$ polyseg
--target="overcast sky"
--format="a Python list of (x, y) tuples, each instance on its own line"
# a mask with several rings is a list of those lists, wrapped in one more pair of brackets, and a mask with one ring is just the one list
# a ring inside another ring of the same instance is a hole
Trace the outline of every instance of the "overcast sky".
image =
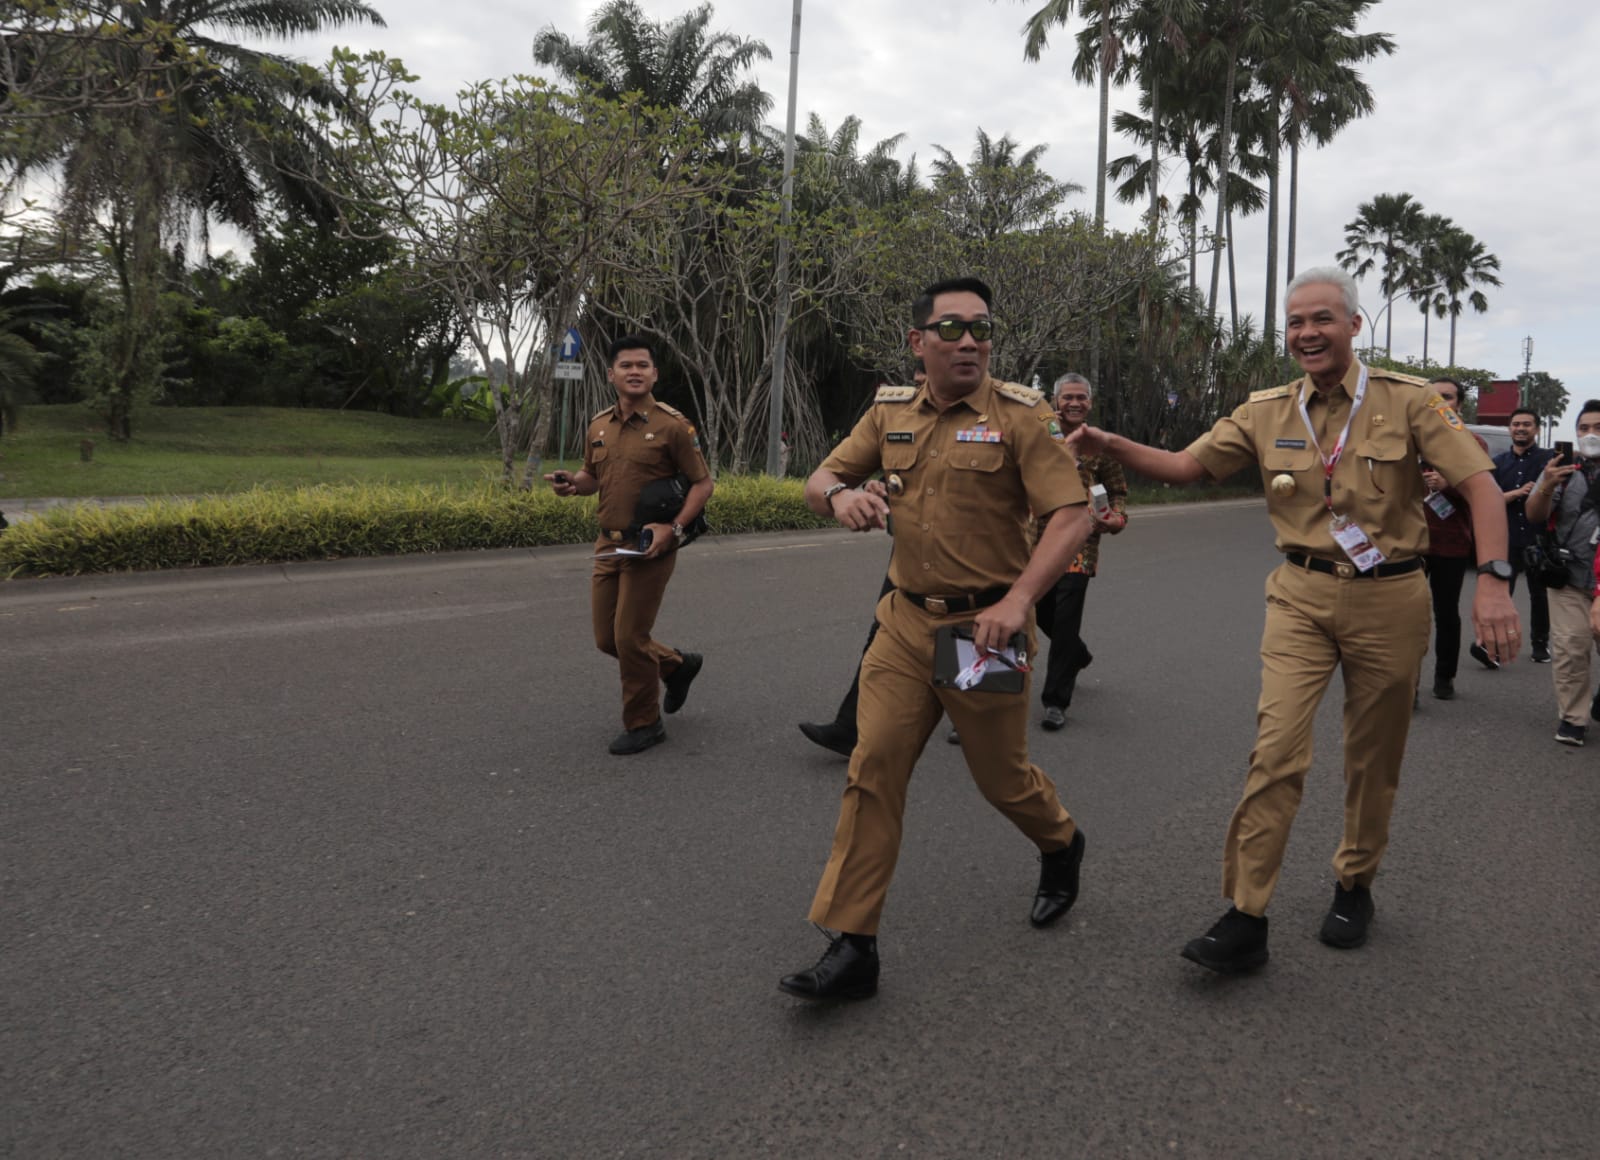
[[(1457, 362), (1511, 377), (1521, 371), (1523, 337), (1534, 338), (1533, 367), (1563, 380), (1575, 402), (1600, 393), (1600, 231), (1593, 206), (1600, 183), (1600, 7), (1587, 0), (1521, 0), (1512, 10), (1486, 0), (1381, 0), (1362, 29), (1390, 33), (1398, 51), (1366, 68), (1378, 109), (1326, 148), (1302, 155), (1299, 268), (1331, 262), (1360, 203), (1379, 193), (1411, 192), (1429, 212), (1446, 214), (1500, 258), (1503, 287), (1488, 289), (1488, 314), (1463, 313), (1458, 329)], [(1072, 28), (1058, 31), (1038, 65), (1022, 60), (1020, 27), (1041, 1), (853, 0), (849, 3), (811, 1), (804, 10), (799, 59), (799, 124), (816, 111), (832, 131), (847, 114), (861, 117), (865, 144), (905, 132), (901, 155), (925, 164), (938, 143), (965, 160), (980, 126), (994, 138), (1008, 132), (1024, 146), (1047, 144), (1043, 165), (1057, 177), (1092, 187), (1096, 139), (1096, 91), (1070, 81)], [(532, 38), (547, 24), (582, 39), (597, 2), (546, 0), (534, 5), (496, 0), (370, 0), (388, 22), (388, 29), (351, 28), (323, 40), (303, 38), (273, 48), (318, 63), (332, 44), (381, 49), (406, 61), (426, 96), (442, 100), (471, 80), (538, 71), (531, 57)], [(792, 0), (718, 0), (712, 27), (765, 41), (773, 56), (755, 74), (775, 100), (771, 120), (781, 127), (787, 93)], [(1265, 213), (1236, 222), (1241, 311), (1260, 319), (1264, 293)], [(1395, 355), (1421, 357), (1422, 325), (1415, 306), (1395, 304)], [(639, 0), (651, 17), (668, 20), (692, 6), (676, 0)], [(1133, 228), (1138, 211), (1107, 197), (1112, 224)], [(1448, 325), (1435, 320), (1429, 353), (1437, 362), (1447, 354)], [(1382, 308), (1373, 274), (1363, 286), (1363, 306), (1375, 313)], [(1182, 194), (1182, 171), (1168, 172), (1164, 192), (1174, 200)], [(1115, 90), (1112, 108), (1136, 109), (1137, 94)], [(1111, 157), (1134, 150), (1132, 143), (1112, 136)], [(1092, 189), (1067, 203), (1092, 213)]]

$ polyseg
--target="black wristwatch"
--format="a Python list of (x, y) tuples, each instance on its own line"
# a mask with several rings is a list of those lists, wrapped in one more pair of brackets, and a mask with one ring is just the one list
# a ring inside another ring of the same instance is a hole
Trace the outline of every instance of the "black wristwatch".
[(1511, 564), (1504, 560), (1495, 559), (1483, 562), (1477, 566), (1476, 573), (1481, 576), (1486, 575), (1508, 582), (1514, 578), (1514, 570)]

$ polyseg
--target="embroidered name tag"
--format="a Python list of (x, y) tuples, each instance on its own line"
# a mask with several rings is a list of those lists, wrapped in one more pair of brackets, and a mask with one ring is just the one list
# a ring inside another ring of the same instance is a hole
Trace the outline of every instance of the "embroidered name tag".
[(890, 431), (886, 437), (887, 441), (891, 443), (910, 443), (914, 441), (914, 433), (907, 431)]
[(1275, 449), (1289, 449), (1302, 450), (1306, 448), (1307, 444), (1306, 440), (1302, 439), (1277, 439), (1275, 442)]
[(975, 442), (980, 443), (1002, 443), (1002, 431), (991, 431), (983, 427), (970, 428), (956, 431), (956, 442), (961, 443)]

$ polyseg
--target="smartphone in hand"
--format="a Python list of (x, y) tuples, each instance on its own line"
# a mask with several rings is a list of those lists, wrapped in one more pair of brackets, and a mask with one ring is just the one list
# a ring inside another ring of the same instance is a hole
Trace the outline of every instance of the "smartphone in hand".
[(1562, 465), (1571, 465), (1574, 461), (1574, 444), (1570, 441), (1557, 441), (1554, 445), (1554, 449), (1562, 458)]

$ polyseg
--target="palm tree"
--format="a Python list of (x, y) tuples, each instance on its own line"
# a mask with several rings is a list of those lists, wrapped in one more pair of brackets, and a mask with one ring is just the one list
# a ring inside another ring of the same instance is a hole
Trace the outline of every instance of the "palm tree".
[(1463, 300), (1479, 313), (1487, 312), (1489, 302), (1478, 286), (1500, 286), (1501, 282), (1494, 272), (1500, 268), (1500, 261), (1469, 233), (1453, 227), (1435, 242), (1433, 258), (1439, 278), (1441, 300), (1436, 307), (1439, 317), (1449, 316), (1451, 321), (1449, 357), (1449, 365), (1455, 365), (1457, 322), (1462, 311)]
[(1037, 63), (1047, 43), (1050, 28), (1067, 26), (1075, 11), (1097, 22), (1098, 31), (1092, 54), (1081, 49), (1073, 60), (1072, 73), (1074, 80), (1086, 84), (1098, 79), (1099, 95), (1096, 182), (1095, 225), (1098, 230), (1104, 223), (1109, 125), (1109, 96), (1113, 73), (1120, 68), (1122, 44), (1112, 19), (1113, 13), (1126, 0), (1050, 0), (1034, 13), (1024, 25), (1024, 59)]
[(1337, 96), (1340, 107), (1348, 113), (1341, 125), (1372, 109), (1372, 95), (1352, 65), (1395, 49), (1391, 38), (1383, 34), (1356, 35), (1351, 29), (1373, 0), (1263, 0), (1265, 32), (1260, 56), (1254, 63), (1254, 77), (1265, 92), (1276, 130), (1265, 136), (1268, 189), (1268, 233), (1264, 338), (1271, 344), (1275, 335), (1278, 280), (1278, 216), (1280, 181), (1280, 144), (1286, 139), (1298, 141), (1300, 130), (1311, 115), (1313, 102), (1324, 95)]
[(1441, 292), (1441, 278), (1439, 270), (1439, 245), (1445, 236), (1457, 228), (1449, 218), (1442, 215), (1429, 214), (1424, 217), (1418, 233), (1416, 252), (1412, 260), (1406, 294), (1407, 298), (1418, 305), (1424, 324), (1422, 362), (1425, 367), (1429, 362), (1430, 328), (1431, 315), (1437, 312), (1440, 317), (1444, 316), (1445, 297)]
[(915, 159), (903, 166), (892, 154), (906, 138), (903, 133), (878, 141), (865, 155), (859, 153), (861, 121), (858, 117), (848, 115), (831, 136), (818, 114), (811, 113), (805, 132), (797, 137), (795, 169), (795, 206), (803, 213), (820, 213), (838, 204), (877, 209), (905, 199), (918, 186)]
[(1385, 357), (1390, 357), (1392, 349), (1392, 307), (1395, 296), (1406, 288), (1425, 219), (1423, 208), (1409, 193), (1379, 195), (1359, 207), (1357, 217), (1345, 226), (1346, 248), (1336, 255), (1340, 264), (1360, 279), (1381, 262), (1380, 290), (1386, 301)]
[(609, 0), (591, 18), (588, 41), (578, 44), (553, 27), (546, 27), (534, 38), (534, 60), (553, 69), (566, 80), (592, 82), (601, 96), (612, 100), (628, 92), (641, 92), (649, 105), (683, 110), (695, 119), (711, 140), (758, 135), (774, 101), (746, 72), (757, 60), (770, 60), (771, 52), (762, 40), (708, 31), (714, 8), (709, 2), (664, 24), (651, 20), (634, 0)]
[(1080, 184), (1057, 181), (1037, 165), (1047, 146), (1041, 145), (1019, 152), (1020, 145), (1007, 134), (994, 141), (980, 127), (969, 163), (964, 166), (944, 146), (934, 145), (940, 156), (931, 163), (934, 191), (942, 197), (953, 228), (963, 235), (991, 241), (1008, 232), (1033, 227), (1048, 219), (1068, 195), (1083, 192)]
[[(210, 28), (262, 37), (317, 33), (358, 21), (383, 25), (381, 15), (360, 0), (141, 0), (107, 7), (126, 37), (106, 36), (104, 52), (136, 51), (147, 29), (157, 25), (192, 54), (178, 83), (131, 107), (81, 108), (57, 126), (46, 149), (14, 161), (19, 169), (59, 166), (64, 191), (61, 222), (72, 239), (95, 238), (118, 286), (120, 309), (105, 365), (106, 419), (113, 438), (130, 436), (132, 398), (161, 360), (152, 356), (154, 308), (167, 238), (194, 222), (205, 236), (213, 220), (228, 223), (251, 235), (261, 229), (269, 203), (318, 220), (332, 218), (333, 205), (321, 187), (304, 175), (330, 168), (336, 153), (304, 104), (337, 114), (344, 107), (338, 89), (281, 57), (210, 35)], [(167, 85), (173, 79), (151, 76), (150, 84)]]

